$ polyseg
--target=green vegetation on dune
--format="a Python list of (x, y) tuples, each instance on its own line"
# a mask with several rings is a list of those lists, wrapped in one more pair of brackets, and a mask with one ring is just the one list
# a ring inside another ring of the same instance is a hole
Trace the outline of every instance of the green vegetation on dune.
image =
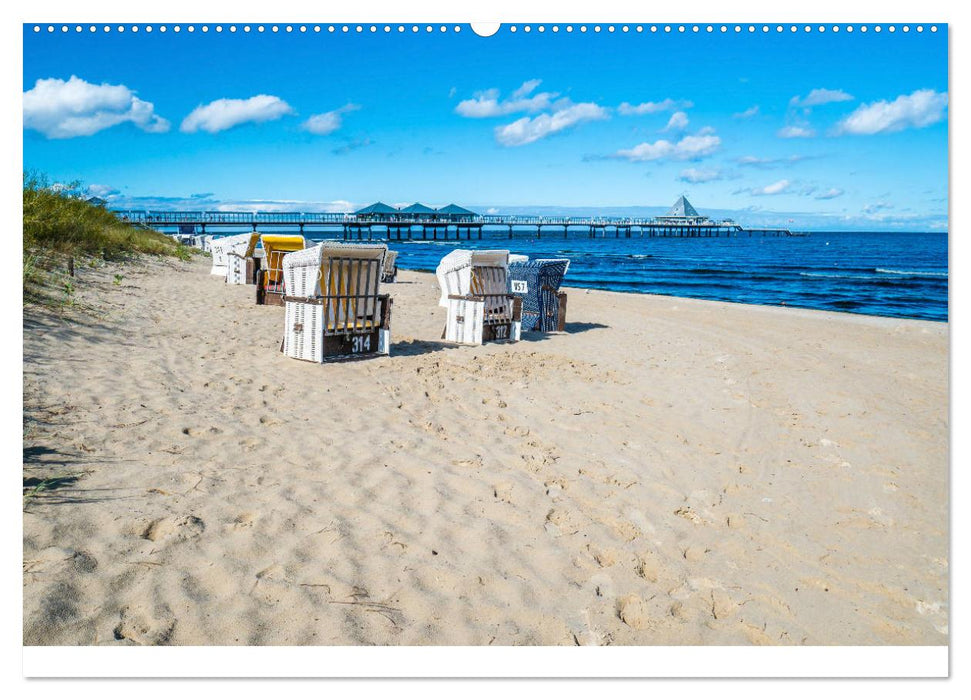
[(142, 255), (167, 256), (188, 259), (192, 251), (170, 237), (152, 230), (126, 223), (105, 208), (89, 203), (79, 196), (78, 183), (67, 186), (52, 186), (44, 176), (25, 172), (23, 180), (23, 286), (25, 298), (44, 303), (69, 302), (73, 294), (75, 265), (95, 265), (99, 261), (127, 261)]

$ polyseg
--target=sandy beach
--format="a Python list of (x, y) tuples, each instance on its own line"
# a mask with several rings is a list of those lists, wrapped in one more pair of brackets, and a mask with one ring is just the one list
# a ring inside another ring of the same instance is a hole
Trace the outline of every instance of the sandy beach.
[(28, 645), (349, 645), (948, 644), (948, 324), (569, 288), (568, 332), (479, 347), (453, 347), (439, 340), (445, 316), (434, 275), (404, 271), (386, 290), (394, 296), (391, 357), (322, 365), (287, 359), (280, 351), (284, 310), (254, 305), (254, 287), (229, 286), (208, 274), (209, 259), (80, 269), (78, 307), (67, 315), (26, 307), (24, 325), (24, 484), (57, 477), (50, 487), (24, 499), (24, 643)]

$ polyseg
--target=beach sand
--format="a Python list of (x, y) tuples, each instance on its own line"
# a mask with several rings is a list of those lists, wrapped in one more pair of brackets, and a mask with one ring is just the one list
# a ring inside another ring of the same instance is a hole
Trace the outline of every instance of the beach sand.
[(24, 501), (24, 644), (361, 645), (947, 644), (948, 634), (948, 324), (570, 289), (567, 333), (479, 347), (452, 347), (439, 341), (445, 315), (433, 275), (403, 271), (387, 289), (394, 297), (392, 356), (319, 366), (282, 356), (283, 309), (254, 306), (254, 287), (230, 286), (208, 275), (208, 259), (80, 270), (78, 310), (68, 316), (27, 307), (24, 321), (25, 479), (60, 478)]

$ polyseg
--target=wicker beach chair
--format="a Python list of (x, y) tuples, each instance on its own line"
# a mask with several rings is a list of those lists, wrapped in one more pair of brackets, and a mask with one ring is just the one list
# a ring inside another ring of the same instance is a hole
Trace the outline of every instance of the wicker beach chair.
[(262, 305), (283, 305), (284, 288), (283, 261), (285, 255), (291, 252), (305, 249), (305, 241), (302, 235), (275, 235), (263, 234), (260, 239), (263, 250), (262, 264), (257, 276), (256, 303)]
[(385, 257), (381, 281), (384, 283), (395, 283), (398, 269), (396, 263), (397, 251), (387, 250)]
[(227, 236), (222, 238), (210, 239), (206, 248), (211, 253), (212, 259), (212, 265), (210, 274), (220, 276), (225, 278), (228, 272), (228, 252), (234, 241), (239, 236)]
[(565, 330), (567, 294), (558, 290), (571, 262), (567, 259), (537, 259), (511, 262), (509, 266), (509, 277), (510, 291), (522, 300), (522, 330), (548, 332)]
[(237, 240), (230, 244), (227, 251), (227, 283), (241, 285), (254, 283), (254, 278), (251, 269), (248, 275), (248, 266), (252, 265), (253, 258), (259, 238), (256, 232), (232, 237)]
[(508, 251), (502, 250), (472, 251), (459, 249), (449, 253), (441, 261), (436, 271), (442, 292), (439, 304), (447, 309), (446, 326), (442, 337), (449, 342), (477, 345), (489, 341), (518, 341), (520, 336), (521, 304), (520, 299), (508, 292), (507, 277)]
[(379, 292), (385, 255), (388, 249), (383, 245), (325, 242), (316, 246), (284, 255), (282, 265), (286, 294), (283, 298), (285, 309), (285, 332), (282, 351), (289, 357), (316, 362), (389, 353), (390, 337), (391, 298)]

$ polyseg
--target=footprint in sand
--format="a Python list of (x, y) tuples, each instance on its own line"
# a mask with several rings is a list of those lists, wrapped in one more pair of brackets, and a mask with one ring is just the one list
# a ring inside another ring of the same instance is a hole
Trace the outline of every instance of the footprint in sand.
[(113, 630), (114, 638), (119, 641), (127, 640), (137, 645), (166, 645), (170, 642), (176, 628), (176, 620), (167, 607), (156, 609), (154, 614), (145, 609), (129, 606), (121, 609), (119, 623)]
[(205, 529), (205, 523), (198, 517), (190, 515), (179, 519), (163, 518), (153, 520), (142, 532), (142, 538), (155, 542), (162, 542), (170, 540), (183, 541), (200, 536)]
[(233, 520), (228, 527), (234, 530), (249, 528), (253, 527), (256, 519), (256, 515), (252, 513), (246, 512), (247, 513), (242, 513), (237, 516)]

